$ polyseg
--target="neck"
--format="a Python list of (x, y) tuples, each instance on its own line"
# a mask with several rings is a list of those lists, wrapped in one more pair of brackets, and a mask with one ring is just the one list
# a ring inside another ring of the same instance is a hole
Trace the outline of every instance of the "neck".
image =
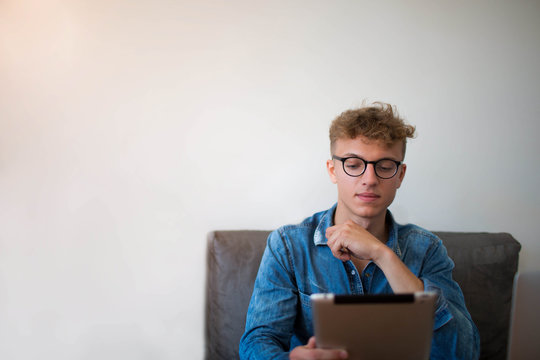
[(335, 211), (334, 220), (334, 224), (339, 225), (343, 223), (348, 220), (350, 220), (364, 228), (370, 233), (382, 242), (386, 243), (388, 239), (388, 230), (386, 226), (386, 211), (379, 215), (379, 216), (367, 218), (355, 215), (343, 210), (343, 208), (339, 203)]

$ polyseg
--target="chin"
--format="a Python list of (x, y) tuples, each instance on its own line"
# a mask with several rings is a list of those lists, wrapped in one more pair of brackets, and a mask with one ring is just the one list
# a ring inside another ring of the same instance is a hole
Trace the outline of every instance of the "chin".
[(381, 213), (385, 213), (385, 210), (382, 210), (378, 208), (368, 207), (357, 207), (348, 208), (350, 209), (352, 214), (358, 217), (366, 219), (374, 218), (380, 216)]
[(359, 217), (366, 219), (374, 218), (381, 214), (379, 213), (381, 212), (369, 211), (358, 211), (354, 212), (354, 214)]

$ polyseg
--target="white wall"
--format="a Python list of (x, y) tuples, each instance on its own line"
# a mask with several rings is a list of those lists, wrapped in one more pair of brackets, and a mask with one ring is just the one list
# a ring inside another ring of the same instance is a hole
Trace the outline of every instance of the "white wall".
[(342, 111), (365, 100), (394, 102), (407, 120), (417, 126), (419, 136), (409, 144), (407, 178), (393, 206), (398, 219), (436, 230), (510, 232), (522, 243), (521, 270), (539, 269), (538, 221), (540, 213), (538, 141), (540, 110), (540, 5), (538, 1), (241, 1), (1, 0), (0, 5), (0, 359), (200, 359), (203, 355), (203, 319), (206, 233), (214, 229), (269, 229), (295, 221), (332, 205), (336, 195), (323, 167), (328, 154), (327, 128), (331, 120)]

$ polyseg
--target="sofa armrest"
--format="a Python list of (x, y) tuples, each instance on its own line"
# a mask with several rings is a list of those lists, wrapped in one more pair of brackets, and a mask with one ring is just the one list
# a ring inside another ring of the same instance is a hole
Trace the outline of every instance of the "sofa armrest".
[(479, 330), (481, 343), (481, 359), (506, 359), (512, 298), (513, 280), (518, 267), (519, 253), (521, 246), (509, 233), (493, 233), (435, 232), (443, 242), (455, 264), (453, 275), (454, 280), (459, 284), (464, 294), (466, 304), (472, 318)]
[(207, 240), (207, 272), (206, 297), (205, 360), (215, 360), (219, 359), (228, 360), (238, 359), (238, 343), (244, 331), (247, 310), (253, 289), (256, 276), (270, 231), (217, 231), (209, 233)]

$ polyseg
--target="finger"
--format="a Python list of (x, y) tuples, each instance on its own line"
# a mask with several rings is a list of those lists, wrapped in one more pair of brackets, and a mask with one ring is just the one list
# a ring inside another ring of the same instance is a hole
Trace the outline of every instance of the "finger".
[(341, 248), (339, 251), (339, 258), (344, 261), (350, 260), (352, 256), (350, 250), (346, 248)]
[(349, 250), (347, 248), (343, 248), (341, 244), (336, 243), (331, 246), (330, 249), (334, 257), (335, 257), (343, 261), (346, 261), (351, 259), (351, 254)]
[(348, 357), (348, 353), (344, 350), (338, 350), (334, 349), (330, 350), (322, 349), (318, 349), (313, 351), (313, 359), (324, 360), (332, 360), (347, 359)]
[(351, 260), (352, 257), (351, 257), (350, 253), (340, 251), (339, 253), (334, 254), (335, 257), (344, 262)]
[(307, 344), (306, 345), (307, 348), (316, 348), (316, 339), (313, 335), (309, 340)]
[(327, 228), (325, 233), (327, 238), (331, 237), (332, 235), (336, 230), (336, 226), (332, 226), (332, 227)]
[(333, 243), (336, 239), (340, 238), (343, 228), (341, 225), (336, 225), (332, 227), (327, 229), (326, 234), (328, 241), (332, 241)]
[(335, 242), (338, 237), (336, 232), (332, 232), (330, 235), (328, 232), (326, 236), (327, 240), (327, 244), (330, 248), (331, 247), (333, 246)]
[(348, 250), (346, 246), (345, 244), (344, 246), (344, 240), (345, 240), (341, 231), (339, 230), (333, 233), (330, 237), (328, 237), (327, 245), (334, 251), (344, 250)]
[(331, 236), (327, 236), (327, 245), (331, 251), (334, 256), (342, 261), (347, 261), (351, 259), (352, 255), (350, 251), (344, 243), (345, 238), (343, 237), (342, 230), (341, 226), (338, 225), (333, 227)]

